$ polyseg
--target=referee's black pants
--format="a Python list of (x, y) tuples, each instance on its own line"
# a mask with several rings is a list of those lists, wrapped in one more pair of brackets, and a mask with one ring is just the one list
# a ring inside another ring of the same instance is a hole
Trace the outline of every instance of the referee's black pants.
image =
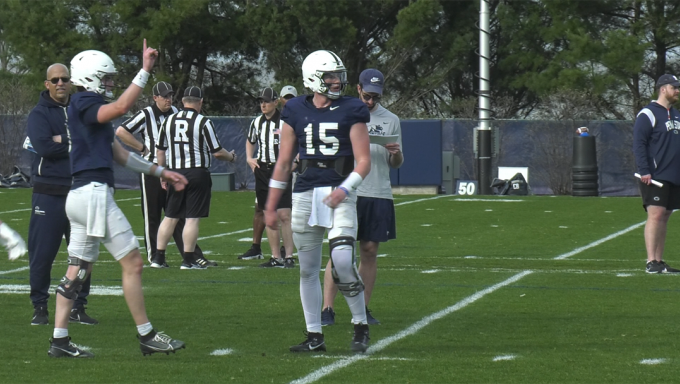
[[(46, 307), (49, 296), (52, 266), (61, 245), (62, 237), (65, 237), (67, 245), (69, 243), (70, 231), (70, 224), (65, 211), (65, 207), (67, 196), (32, 193), (32, 210), (29, 227), (28, 244), (29, 264), (30, 298), (34, 307)], [(73, 308), (83, 308), (87, 303), (87, 297), (90, 293), (91, 273), (84, 283)], [(58, 273), (66, 273), (66, 267), (58, 267)], [(60, 278), (55, 280), (60, 282)]]
[[(162, 214), (166, 206), (167, 195), (167, 191), (162, 188), (159, 179), (153, 176), (145, 175), (141, 175), (142, 211), (145, 222), (145, 232), (144, 236), (148, 262), (150, 262), (157, 249), (157, 235), (160, 224), (163, 218)], [(179, 219), (173, 233), (173, 238), (182, 257), (184, 256), (184, 251), (182, 235), (185, 223), (185, 219)], [(203, 253), (197, 243), (195, 250), (196, 257), (203, 257)]]

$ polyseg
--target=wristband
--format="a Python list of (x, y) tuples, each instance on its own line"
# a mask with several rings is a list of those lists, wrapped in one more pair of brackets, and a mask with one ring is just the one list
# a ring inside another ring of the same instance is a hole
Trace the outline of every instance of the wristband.
[(356, 190), (361, 183), (362, 183), (363, 179), (357, 172), (352, 172), (343, 182), (340, 186), (340, 187), (344, 188), (347, 192)]
[(349, 191), (346, 189), (348, 188), (346, 188), (341, 185), (341, 186), (338, 187), (338, 189), (340, 189), (344, 191), (347, 196), (349, 195)]
[(162, 173), (165, 168), (159, 165), (157, 165), (157, 168), (155, 170), (153, 175), (159, 178), (160, 178)]
[(138, 86), (143, 89), (146, 85), (150, 74), (143, 69), (141, 69), (137, 75), (135, 77), (132, 82), (134, 84)]
[(285, 190), (287, 187), (288, 183), (286, 182), (279, 181), (272, 179), (270, 179), (269, 183), (269, 187), (272, 188), (281, 189)]

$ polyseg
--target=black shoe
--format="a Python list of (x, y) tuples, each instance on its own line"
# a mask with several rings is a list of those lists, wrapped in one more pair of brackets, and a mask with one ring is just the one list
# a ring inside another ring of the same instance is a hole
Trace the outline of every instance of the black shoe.
[(74, 344), (70, 342), (71, 338), (66, 336), (65, 338), (55, 339), (51, 339), (50, 342), (51, 342), (50, 347), (47, 353), (51, 357), (58, 358), (62, 357), (83, 358), (91, 358), (95, 356), (92, 353), (79, 348)]
[(653, 260), (646, 263), (646, 273), (654, 274), (657, 273), (662, 273), (663, 268), (661, 264), (655, 260)]
[(320, 333), (309, 333), (305, 332), (307, 339), (300, 344), (290, 347), (290, 352), (325, 352), (326, 348), (324, 340), (324, 335)]
[(165, 268), (169, 268), (169, 266), (166, 262), (164, 258), (157, 257), (152, 259), (150, 265), (151, 268), (155, 268), (160, 269)]
[(291, 257), (289, 258), (285, 258), (284, 261), (284, 268), (295, 268), (295, 260)]
[(185, 270), (194, 269), (201, 270), (209, 268), (207, 266), (203, 266), (195, 262), (190, 262), (192, 263), (187, 262), (183, 262), (180, 267), (180, 269)]
[(99, 323), (96, 319), (92, 318), (85, 313), (85, 307), (78, 307), (72, 309), (69, 318), (69, 323), (78, 323), (88, 325), (95, 325)]
[(205, 267), (205, 268), (218, 266), (217, 265), (217, 263), (213, 261), (207, 260), (206, 258), (202, 257), (197, 257), (195, 261), (195, 263)]
[(661, 272), (659, 273), (680, 273), (680, 270), (676, 269), (671, 267), (662, 260), (663, 261), (658, 262), (658, 263), (661, 267)]
[(366, 311), (367, 323), (370, 325), (379, 325), (380, 323), (380, 321), (375, 318), (371, 315), (371, 311), (366, 307)]
[(364, 352), (368, 349), (369, 339), (370, 341), (369, 332), (369, 328), (367, 324), (354, 324), (354, 334), (351, 345), (351, 350), (354, 352)]
[(145, 340), (143, 340), (148, 338), (137, 335), (140, 341), (140, 348), (144, 356), (155, 353), (162, 352), (168, 354), (171, 352), (173, 353), (177, 350), (185, 348), (185, 343), (179, 340), (173, 339), (164, 333), (162, 332), (155, 332), (154, 336)]
[(39, 306), (34, 308), (34, 313), (32, 318), (31, 325), (48, 325), (49, 323), (49, 316), (48, 312), (47, 307), (43, 306)]
[(262, 258), (264, 258), (260, 248), (256, 248), (252, 245), (251, 248), (243, 254), (237, 258), (240, 260), (264, 259)]
[(321, 325), (324, 326), (334, 325), (335, 323), (334, 319), (335, 315), (334, 311), (331, 307), (327, 307), (322, 311), (321, 316)]
[(283, 260), (275, 259), (277, 258), (272, 257), (267, 262), (260, 264), (260, 267), (267, 268), (284, 268), (284, 264)]

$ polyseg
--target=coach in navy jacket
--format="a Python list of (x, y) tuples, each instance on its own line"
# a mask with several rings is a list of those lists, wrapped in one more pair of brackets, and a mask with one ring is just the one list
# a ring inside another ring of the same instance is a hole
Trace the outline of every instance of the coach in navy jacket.
[[(673, 211), (680, 208), (680, 112), (672, 106), (678, 101), (680, 94), (680, 82), (676, 76), (669, 74), (660, 76), (656, 84), (657, 99), (649, 104), (638, 113), (633, 130), (633, 148), (638, 172), (640, 176), (639, 189), (647, 215), (644, 235), (647, 253), (646, 273), (680, 273), (680, 270), (671, 267), (662, 259), (667, 230), (667, 223)], [(652, 185), (652, 179), (661, 182), (662, 186)]]
[[(32, 179), (34, 183), (32, 199), (32, 212), (30, 221), (28, 243), (31, 291), (30, 296), (34, 309), (31, 325), (45, 325), (49, 323), (47, 307), (52, 265), (59, 250), (63, 236), (69, 243), (70, 227), (65, 210), (66, 199), (71, 186), (71, 175), (69, 159), (69, 142), (66, 110), (70, 97), (71, 84), (68, 70), (63, 64), (54, 64), (47, 69), (46, 90), (41, 92), (38, 104), (29, 114), (27, 124), (28, 135), (35, 154), (32, 165)], [(89, 276), (81, 291), (71, 314), (71, 321), (87, 324), (96, 324), (96, 321), (85, 314), (84, 309), (90, 289)]]

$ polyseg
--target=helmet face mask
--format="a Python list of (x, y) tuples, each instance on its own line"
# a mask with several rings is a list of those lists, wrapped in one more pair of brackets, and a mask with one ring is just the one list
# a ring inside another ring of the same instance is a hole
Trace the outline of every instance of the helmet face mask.
[(305, 87), (316, 93), (322, 94), (331, 99), (338, 99), (342, 94), (347, 84), (347, 72), (340, 58), (331, 51), (320, 50), (312, 53), (304, 60), (302, 67), (303, 82)]
[(113, 86), (113, 78), (117, 73), (113, 62), (109, 56), (102, 52), (94, 50), (88, 50), (80, 53), (73, 58), (71, 62), (71, 71), (72, 83), (77, 86), (85, 88), (86, 90), (100, 94), (107, 98), (113, 98), (113, 94), (111, 90)]

